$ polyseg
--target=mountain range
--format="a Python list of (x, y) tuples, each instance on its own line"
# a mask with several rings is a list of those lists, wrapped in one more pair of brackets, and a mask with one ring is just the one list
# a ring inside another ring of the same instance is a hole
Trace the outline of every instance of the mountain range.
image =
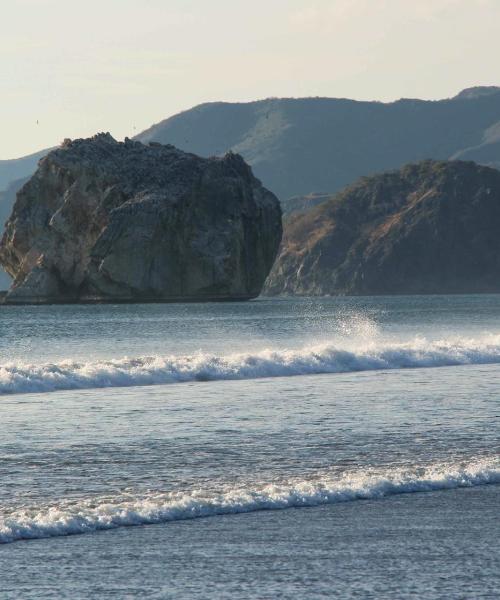
[[(214, 102), (202, 104), (157, 123), (135, 137), (137, 141), (167, 143), (202, 156), (221, 155), (231, 150), (242, 155), (265, 186), (279, 196), (286, 214), (298, 206), (303, 209), (317, 204), (322, 193), (335, 193), (359, 177), (398, 168), (407, 163), (428, 159), (473, 161), (500, 169), (500, 87), (468, 87), (453, 98), (435, 101), (404, 99), (389, 103), (326, 98), (275, 98), (243, 103)], [(15, 160), (0, 161), (0, 190), (10, 189), (0, 199), (0, 218), (10, 212), (12, 199), (23, 180), (34, 172), (37, 162), (48, 150)]]
[[(230, 150), (241, 154), (264, 184), (285, 201), (292, 196), (304, 195), (313, 192), (335, 192), (362, 176), (400, 167), (406, 163), (426, 159), (449, 159), (472, 160), (488, 166), (500, 167), (500, 86), (467, 88), (453, 98), (435, 101), (404, 99), (388, 103), (326, 98), (274, 98), (244, 103), (215, 102), (202, 104), (161, 121), (135, 137), (140, 142), (170, 143), (182, 150), (192, 152), (201, 156), (221, 155)], [(0, 162), (0, 190), (5, 189), (8, 183), (33, 174), (39, 158), (49, 151), (45, 150), (23, 158)]]
[(255, 102), (230, 104), (221, 102), (204, 104), (160, 122), (137, 136), (138, 141), (168, 143), (204, 156), (223, 153), (229, 149), (242, 155), (249, 162), (258, 178), (284, 202), (290, 197), (315, 192), (335, 192), (362, 176), (400, 167), (404, 164), (430, 158), (474, 160), (490, 166), (500, 166), (500, 87), (467, 89), (451, 99), (434, 101), (404, 99), (390, 103), (357, 101), (345, 99), (315, 98), (293, 99), (269, 99)]

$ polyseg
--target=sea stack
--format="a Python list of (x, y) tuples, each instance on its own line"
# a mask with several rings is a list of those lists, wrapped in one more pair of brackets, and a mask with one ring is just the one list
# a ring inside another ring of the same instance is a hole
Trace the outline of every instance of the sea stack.
[(395, 171), (362, 179), (308, 211), (285, 219), (282, 248), (266, 284), (267, 295), (373, 295), (396, 294), (439, 294), (500, 292), (500, 171), (470, 162), (424, 161)]
[(108, 134), (99, 134), (89, 139), (69, 140), (41, 160), (37, 171), (19, 192), (0, 246), (0, 262), (15, 280), (5, 299), (7, 303), (184, 301), (235, 300), (251, 299), (259, 294), (275, 258), (281, 239), (281, 211), (277, 198), (254, 177), (250, 168), (239, 155), (230, 153), (222, 157), (204, 158), (181, 151), (170, 145), (144, 144), (134, 141), (117, 142)]

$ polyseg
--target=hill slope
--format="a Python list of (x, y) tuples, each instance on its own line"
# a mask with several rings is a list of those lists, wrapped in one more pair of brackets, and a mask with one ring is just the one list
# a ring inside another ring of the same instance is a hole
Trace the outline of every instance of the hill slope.
[(139, 141), (168, 143), (203, 156), (222, 154), (230, 149), (241, 154), (249, 163), (258, 177), (284, 201), (291, 196), (323, 191), (335, 192), (359, 177), (399, 167), (406, 163), (427, 159), (469, 158), (491, 166), (500, 164), (500, 87), (466, 89), (454, 98), (440, 101), (402, 100), (393, 103), (369, 102), (327, 98), (273, 99), (237, 104), (217, 102), (201, 105), (165, 120), (137, 136)]
[(8, 160), (0, 160), (0, 190), (5, 190), (13, 181), (28, 177), (33, 174), (36, 169), (38, 161), (50, 151), (50, 149), (45, 149), (36, 153), (20, 158)]
[[(170, 143), (184, 150), (203, 156), (222, 155), (231, 150), (243, 155), (258, 177), (285, 201), (289, 197), (321, 191), (335, 192), (361, 176), (399, 167), (408, 162), (426, 159), (467, 159), (494, 166), (500, 166), (500, 87), (477, 87), (463, 90), (455, 98), (437, 101), (401, 100), (392, 103), (370, 102), (326, 98), (270, 99), (246, 103), (229, 103), (219, 102), (203, 104), (168, 118), (136, 136), (138, 141)], [(47, 149), (20, 159), (0, 161), (0, 190), (6, 189), (12, 181), (33, 175), (39, 158), (48, 153)]]
[(397, 171), (362, 179), (330, 199), (305, 213), (290, 217), (285, 223), (282, 247), (266, 285), (266, 294), (326, 295), (333, 294), (479, 293), (500, 292), (500, 172), (471, 162), (447, 162), (425, 161), (407, 166)]

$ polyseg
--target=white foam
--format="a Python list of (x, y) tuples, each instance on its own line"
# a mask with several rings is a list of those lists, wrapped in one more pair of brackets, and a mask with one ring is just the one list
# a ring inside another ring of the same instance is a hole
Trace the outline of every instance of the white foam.
[(475, 486), (500, 482), (500, 457), (488, 457), (465, 463), (448, 464), (444, 463), (408, 468), (369, 470), (348, 472), (343, 474), (325, 473), (310, 479), (291, 479), (270, 484), (222, 485), (217, 488), (174, 492), (150, 493), (142, 497), (124, 496), (67, 501), (57, 504), (14, 510), (8, 514), (0, 515), (0, 544), (18, 540), (78, 534), (127, 526), (151, 524), (228, 514), (246, 513), (255, 511), (296, 507), (310, 507), (362, 499), (376, 499), (396, 494), (420, 492)]
[(128, 358), (90, 362), (63, 361), (58, 363), (32, 364), (11, 363), (0, 366), (0, 394), (42, 392), (77, 389), (152, 385), (196, 381), (261, 378), (388, 369), (420, 368), (475, 364), (500, 363), (500, 336), (492, 335), (477, 339), (462, 339), (430, 341), (421, 338), (405, 343), (372, 342), (364, 346), (344, 348), (329, 344), (310, 346), (297, 350), (274, 350), (268, 349), (253, 353), (220, 355), (205, 353), (181, 356), (161, 356)]

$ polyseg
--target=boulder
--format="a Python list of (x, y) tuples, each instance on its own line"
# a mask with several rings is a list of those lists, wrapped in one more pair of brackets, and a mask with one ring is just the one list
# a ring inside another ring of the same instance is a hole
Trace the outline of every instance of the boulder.
[(281, 238), (281, 212), (277, 198), (263, 187), (240, 156), (232, 153), (208, 159), (181, 151), (170, 145), (147, 145), (134, 141), (117, 142), (108, 134), (99, 134), (90, 139), (68, 140), (41, 160), (37, 171), (19, 192), (0, 246), (0, 262), (15, 280), (4, 301), (8, 303), (171, 301), (199, 301), (249, 299), (259, 294), (274, 260)]

